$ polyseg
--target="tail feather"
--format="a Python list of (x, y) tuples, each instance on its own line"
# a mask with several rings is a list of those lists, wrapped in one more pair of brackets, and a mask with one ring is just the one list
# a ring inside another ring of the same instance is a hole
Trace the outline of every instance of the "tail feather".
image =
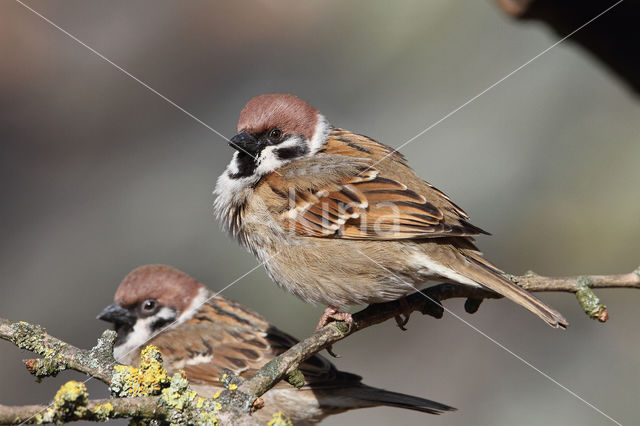
[(361, 406), (388, 406), (412, 410), (432, 414), (439, 414), (449, 411), (455, 411), (456, 408), (434, 401), (410, 395), (394, 392), (372, 387), (363, 384), (358, 388), (358, 392), (354, 392), (350, 395), (365, 404)]
[(478, 260), (472, 257), (466, 257), (475, 266), (467, 273), (460, 271), (468, 278), (489, 289), (519, 304), (538, 316), (554, 328), (565, 328), (570, 324), (561, 314), (547, 305), (527, 291), (500, 274), (499, 272), (482, 263)]
[(361, 383), (353, 387), (344, 387), (342, 392), (336, 394), (335, 390), (329, 392), (320, 399), (321, 406), (328, 407), (342, 411), (357, 408), (375, 407), (382, 406), (402, 408), (432, 414), (441, 414), (447, 411), (456, 411), (456, 409), (445, 404), (419, 397), (372, 387)]

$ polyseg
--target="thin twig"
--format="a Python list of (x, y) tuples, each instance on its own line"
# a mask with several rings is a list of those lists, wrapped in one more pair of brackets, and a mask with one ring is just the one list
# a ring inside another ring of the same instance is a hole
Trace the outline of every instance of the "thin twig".
[[(451, 284), (440, 284), (406, 296), (406, 304), (395, 301), (370, 306), (353, 315), (353, 324), (350, 328), (343, 322), (331, 323), (264, 365), (252, 378), (243, 382), (233, 377), (240, 386), (236, 391), (229, 391), (230, 387), (216, 400), (199, 398), (189, 387), (187, 380), (179, 375), (174, 375), (170, 386), (164, 389), (161, 396), (129, 397), (90, 401), (83, 384), (69, 382), (59, 390), (51, 405), (0, 406), (0, 424), (22, 422), (64, 422), (74, 420), (104, 420), (112, 418), (140, 418), (174, 422), (236, 421), (241, 418), (250, 423), (255, 420), (248, 415), (257, 405), (258, 398), (284, 378), (292, 379), (298, 376), (298, 366), (307, 358), (355, 332), (403, 314), (416, 311), (440, 319), (445, 311), (440, 302), (453, 298), (466, 298), (465, 310), (470, 313), (475, 312), (484, 298), (501, 298), (498, 294), (480, 288)], [(24, 322), (14, 322), (0, 318), (0, 339), (8, 340), (19, 347), (41, 355), (41, 359), (26, 360), (27, 369), (39, 378), (56, 374), (65, 369), (73, 369), (90, 375), (110, 385), (113, 376), (114, 368), (112, 349), (115, 336), (112, 331), (106, 331), (91, 350), (80, 349), (48, 334), (42, 327)], [(630, 274), (581, 276), (562, 278), (546, 277), (530, 272), (522, 276), (509, 276), (513, 281), (531, 292), (556, 291), (575, 293), (581, 305), (592, 318), (606, 321), (607, 311), (591, 290), (605, 288), (640, 288), (640, 268)]]
[[(319, 351), (330, 347), (335, 343), (360, 330), (385, 321), (398, 315), (416, 311), (441, 319), (444, 311), (439, 302), (452, 298), (466, 298), (465, 310), (473, 314), (478, 308), (482, 300), (488, 298), (501, 298), (498, 294), (478, 288), (453, 284), (439, 284), (412, 294), (406, 297), (407, 304), (403, 306), (397, 301), (371, 305), (352, 316), (354, 321), (350, 329), (344, 322), (332, 322), (266, 364), (251, 378), (241, 384), (239, 389), (243, 392), (258, 397), (266, 392), (283, 378), (294, 375), (300, 363)], [(542, 276), (529, 272), (523, 276), (509, 276), (513, 281), (531, 292), (554, 291), (577, 293), (579, 302), (590, 316), (603, 322), (608, 318), (607, 310), (592, 292), (592, 288), (640, 288), (640, 267), (631, 273), (616, 275), (600, 275), (559, 278)]]

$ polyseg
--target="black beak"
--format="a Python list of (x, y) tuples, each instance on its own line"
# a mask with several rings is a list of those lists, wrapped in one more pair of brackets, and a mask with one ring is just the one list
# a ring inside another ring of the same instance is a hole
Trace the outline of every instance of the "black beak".
[(242, 131), (230, 139), (229, 145), (233, 148), (237, 150), (248, 154), (254, 156), (258, 153), (260, 144), (258, 140), (253, 136), (249, 134), (244, 131)]
[(123, 308), (117, 304), (112, 304), (104, 309), (97, 317), (97, 319), (113, 323), (117, 325), (126, 325), (133, 326), (135, 323), (135, 318), (128, 310)]

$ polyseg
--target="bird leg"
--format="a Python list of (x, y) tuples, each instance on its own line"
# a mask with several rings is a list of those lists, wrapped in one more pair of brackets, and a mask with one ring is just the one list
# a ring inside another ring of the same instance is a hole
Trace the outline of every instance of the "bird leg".
[[(320, 330), (330, 322), (330, 320), (344, 321), (350, 329), (353, 324), (353, 319), (351, 314), (347, 312), (340, 312), (338, 308), (334, 306), (328, 306), (324, 311), (316, 327), (316, 331)], [(340, 355), (334, 354), (332, 344), (325, 349), (331, 356), (338, 359)]]
[(351, 314), (347, 312), (340, 312), (337, 307), (333, 306), (328, 306), (324, 311), (316, 327), (315, 331), (319, 330), (328, 324), (331, 320), (342, 321), (346, 322), (350, 329), (353, 324), (353, 319)]
[(405, 327), (409, 320), (412, 311), (405, 297), (403, 297), (397, 300), (403, 313), (395, 315), (395, 319), (398, 326), (401, 330), (405, 331), (408, 329)]

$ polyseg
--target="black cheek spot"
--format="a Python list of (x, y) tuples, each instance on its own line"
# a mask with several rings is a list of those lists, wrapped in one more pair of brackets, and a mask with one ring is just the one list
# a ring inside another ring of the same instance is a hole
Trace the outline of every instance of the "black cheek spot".
[(301, 144), (292, 147), (280, 148), (274, 151), (276, 155), (279, 160), (288, 160), (301, 157), (309, 153), (309, 147), (305, 144)]
[(159, 318), (151, 324), (151, 328), (154, 332), (162, 328), (167, 325), (172, 324), (170, 323), (174, 322), (175, 318), (169, 318), (167, 319), (163, 318)]

